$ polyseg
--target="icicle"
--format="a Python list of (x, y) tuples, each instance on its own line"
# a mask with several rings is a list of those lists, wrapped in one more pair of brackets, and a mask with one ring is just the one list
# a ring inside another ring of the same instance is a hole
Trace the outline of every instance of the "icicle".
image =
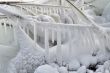
[(56, 12), (58, 15), (59, 10), (58, 12), (58, 8), (56, 8)]
[(54, 36), (55, 32), (53, 30), (52, 33), (52, 43), (54, 43), (55, 37), (54, 38), (55, 34)]
[(68, 58), (71, 59), (72, 55), (72, 43), (73, 45), (72, 40), (72, 35), (71, 31), (68, 32), (69, 42), (69, 49)]
[(27, 26), (26, 31), (28, 36), (29, 34), (29, 30)]
[(34, 24), (34, 41), (36, 44), (37, 38), (37, 31), (36, 27), (37, 27), (35, 23)]
[(43, 9), (44, 8), (40, 7), (41, 12), (43, 15)]
[(46, 8), (43, 8), (43, 12), (46, 13)]
[(49, 11), (48, 11), (50, 15), (52, 14), (52, 10), (51, 9), (53, 8), (49, 8)]
[(2, 23), (4, 23), (5, 35), (7, 35), (7, 31), (6, 22), (4, 19), (4, 22)]
[(36, 10), (38, 10), (36, 6), (35, 9), (35, 13), (38, 14), (38, 11)]
[(57, 31), (57, 59), (60, 65), (62, 64), (62, 55), (61, 42), (61, 31)]
[(45, 45), (46, 55), (47, 63), (49, 60), (49, 34), (48, 29), (45, 29)]

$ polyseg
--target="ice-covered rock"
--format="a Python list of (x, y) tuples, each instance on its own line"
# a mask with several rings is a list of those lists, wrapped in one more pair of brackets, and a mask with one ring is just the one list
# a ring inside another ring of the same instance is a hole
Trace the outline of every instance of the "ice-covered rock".
[(80, 64), (78, 60), (74, 59), (76, 60), (72, 60), (71, 63), (70, 61), (68, 67), (70, 71), (73, 71), (78, 69), (79, 67), (80, 69)]
[(78, 73), (75, 71), (71, 71), (68, 73)]
[(57, 71), (58, 70), (54, 68), (49, 65), (43, 65), (41, 66), (40, 66), (36, 69), (34, 73), (60, 73)]
[(97, 57), (97, 62), (103, 63), (108, 60), (110, 59), (110, 54), (106, 52), (101, 52), (97, 54), (96, 59)]
[(55, 68), (59, 68), (59, 66), (58, 65), (54, 63), (52, 63), (48, 64)]
[(95, 73), (91, 70), (87, 70), (87, 73)]
[(109, 70), (110, 72), (110, 60), (109, 60), (105, 62), (104, 65), (104, 69)]
[(68, 73), (68, 72), (66, 67), (61, 67), (58, 69), (59, 73)]
[(83, 55), (85, 56), (81, 56), (79, 59), (81, 63), (81, 65), (88, 67), (90, 65), (98, 64), (97, 63), (97, 58), (92, 56), (93, 55)]
[(83, 66), (78, 69), (77, 73), (86, 73), (87, 71), (86, 66)]
[(105, 70), (105, 73), (110, 73), (109, 70)]
[(104, 73), (104, 66), (103, 65), (99, 67), (96, 71), (96, 73)]

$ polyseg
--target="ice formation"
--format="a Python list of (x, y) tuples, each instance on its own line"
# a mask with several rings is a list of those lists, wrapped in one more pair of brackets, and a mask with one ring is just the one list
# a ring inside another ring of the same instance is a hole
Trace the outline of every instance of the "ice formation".
[[(16, 34), (16, 40), (20, 50), (19, 51), (13, 50), (19, 53), (12, 59), (8, 67), (8, 72), (11, 73), (109, 73), (110, 71), (110, 60), (109, 62), (110, 56), (110, 48), (109, 44), (110, 42), (109, 35), (109, 31), (108, 31), (99, 25), (100, 23), (104, 23), (108, 21), (109, 21), (109, 13), (105, 13), (108, 12), (109, 4), (106, 10), (105, 8), (105, 11), (102, 15), (103, 16), (98, 16), (91, 10), (86, 10), (85, 13), (88, 17), (90, 19), (98, 24), (97, 27), (96, 25), (88, 26), (92, 23), (87, 23), (83, 21), (82, 22), (87, 24), (84, 24), (84, 25), (80, 23), (76, 15), (71, 11), (69, 12), (70, 11), (65, 12), (61, 11), (63, 13), (55, 12), (58, 14), (47, 14), (49, 15), (44, 14), (40, 14), (34, 17), (35, 18), (30, 18), (28, 15), (26, 19), (26, 16), (20, 15), (11, 11), (12, 10), (7, 10), (0, 8), (0, 11), (5, 14), (9, 17), (12, 17), (12, 21), (18, 24), (14, 26)], [(0, 68), (1, 70), (6, 69), (6, 65), (9, 61), (8, 61), (2, 65), (5, 67)], [(6, 48), (5, 46), (4, 50), (2, 45), (3, 53), (7, 51), (12, 52), (10, 50), (5, 50)], [(0, 37), (3, 38), (2, 35), (4, 33), (0, 33)], [(13, 57), (13, 53), (11, 53), (10, 59), (11, 58)], [(42, 39), (43, 44), (37, 42), (41, 42)], [(19, 21), (18, 22), (18, 23), (14, 21), (15, 20)], [(15, 55), (16, 54), (14, 51), (14, 57)], [(0, 29), (3, 31), (5, 30)], [(0, 27), (0, 28), (4, 28), (2, 27)], [(7, 53), (8, 57), (10, 54), (8, 55)], [(9, 29), (8, 30), (11, 32)], [(0, 55), (2, 54), (1, 52)]]

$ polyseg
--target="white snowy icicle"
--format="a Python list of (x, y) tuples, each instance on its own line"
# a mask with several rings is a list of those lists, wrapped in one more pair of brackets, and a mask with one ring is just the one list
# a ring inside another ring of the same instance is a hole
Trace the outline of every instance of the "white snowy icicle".
[(5, 21), (4, 22), (4, 23), (5, 35), (7, 34), (7, 29)]
[(36, 44), (37, 38), (37, 31), (36, 27), (37, 27), (35, 23), (34, 24), (34, 41)]
[(26, 31), (28, 36), (29, 34), (29, 30), (27, 26)]
[(69, 50), (68, 57), (70, 57), (71, 59), (72, 53), (72, 40), (71, 42), (72, 38), (72, 34), (70, 30), (68, 33), (69, 39)]
[(58, 62), (60, 62), (61, 64), (62, 60), (62, 55), (61, 42), (61, 31), (57, 31), (57, 55), (58, 59), (57, 57)]
[(48, 29), (45, 28), (45, 45), (46, 55), (47, 61), (49, 58), (49, 33)]
[(55, 34), (54, 36), (55, 32), (53, 30), (52, 33), (52, 43), (54, 43), (55, 37), (54, 38)]

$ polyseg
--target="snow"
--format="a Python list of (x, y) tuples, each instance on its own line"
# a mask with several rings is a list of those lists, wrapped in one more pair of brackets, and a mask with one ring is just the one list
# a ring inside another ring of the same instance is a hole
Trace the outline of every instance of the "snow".
[(49, 65), (43, 65), (41, 66), (40, 66), (36, 69), (34, 73), (59, 73), (57, 70)]

